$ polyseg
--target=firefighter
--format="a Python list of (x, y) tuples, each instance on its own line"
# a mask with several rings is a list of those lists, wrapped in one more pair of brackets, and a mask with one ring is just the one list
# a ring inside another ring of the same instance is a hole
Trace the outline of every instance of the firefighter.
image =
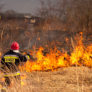
[(19, 51), (19, 44), (17, 42), (13, 42), (11, 45), (11, 47), (9, 51), (4, 54), (1, 60), (1, 64), (3, 65), (2, 68), (3, 73), (4, 71), (5, 77), (4, 75), (5, 79), (5, 82), (7, 86), (10, 86), (11, 82), (9, 78), (9, 75), (6, 73), (10, 73), (14, 74), (15, 78), (16, 76), (20, 76), (20, 75), (19, 71), (18, 66), (20, 63), (21, 62), (25, 62), (30, 59), (30, 55), (29, 54), (25, 55), (22, 55)]

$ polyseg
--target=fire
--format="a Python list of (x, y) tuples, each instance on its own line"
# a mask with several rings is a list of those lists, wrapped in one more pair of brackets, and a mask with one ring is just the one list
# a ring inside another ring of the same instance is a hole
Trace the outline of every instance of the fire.
[(51, 49), (49, 53), (45, 55), (43, 55), (43, 52), (44, 48), (40, 47), (38, 51), (36, 53), (36, 61), (28, 61), (23, 65), (25, 66), (21, 66), (19, 67), (22, 72), (24, 70), (28, 72), (35, 71), (51, 70), (53, 71), (53, 70), (58, 68), (61, 67), (66, 67), (74, 65), (80, 66), (84, 65), (85, 66), (92, 67), (92, 44), (87, 47), (84, 46), (82, 40), (83, 40), (82, 35), (82, 34), (81, 32), (80, 40), (78, 41), (76, 46), (74, 46), (74, 50), (72, 51), (71, 55), (68, 55), (67, 52), (62, 53), (58, 50), (56, 48), (53, 50)]
[(87, 47), (83, 56), (83, 63), (85, 66), (92, 67), (92, 43), (91, 45)]
[(78, 42), (78, 45), (73, 49), (75, 50), (71, 53), (70, 60), (71, 64), (82, 65), (89, 66), (87, 67), (92, 67), (92, 44), (87, 47), (84, 46), (82, 42), (83, 39), (81, 34), (81, 38)]
[(81, 65), (81, 60), (83, 56), (84, 52), (84, 46), (82, 42), (83, 39), (82, 36), (81, 34), (80, 39), (77, 44), (77, 46), (75, 46), (73, 52), (71, 54), (70, 59), (71, 65), (76, 64), (77, 65)]
[(61, 53), (60, 51), (56, 50), (51, 50), (50, 53), (48, 53), (45, 57), (42, 52), (43, 50), (42, 46), (41, 49), (40, 47), (36, 54), (37, 58), (38, 59), (34, 62), (30, 61), (27, 61), (25, 65), (22, 67), (19, 68), (22, 70), (26, 70), (28, 72), (35, 70), (52, 70), (58, 67), (64, 67), (69, 65), (69, 62), (66, 60), (69, 59), (68, 54), (66, 53)]

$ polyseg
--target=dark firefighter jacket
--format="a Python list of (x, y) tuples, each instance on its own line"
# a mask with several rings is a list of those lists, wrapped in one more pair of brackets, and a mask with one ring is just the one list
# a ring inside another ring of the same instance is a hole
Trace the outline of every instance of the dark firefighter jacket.
[[(25, 56), (19, 53), (13, 52), (15, 51), (11, 50), (9, 51), (3, 55), (1, 62), (2, 66), (3, 64), (3, 69), (9, 69), (10, 73), (11, 72), (19, 71), (17, 69), (19, 68), (17, 67), (20, 63), (21, 62), (25, 62), (29, 59), (30, 59), (29, 55), (25, 55)], [(8, 68), (5, 68), (6, 67)]]

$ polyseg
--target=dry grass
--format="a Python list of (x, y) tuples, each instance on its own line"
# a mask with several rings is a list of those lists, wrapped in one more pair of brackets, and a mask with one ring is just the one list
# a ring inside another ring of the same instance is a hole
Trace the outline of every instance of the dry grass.
[(47, 71), (49, 72), (43, 71), (34, 71), (30, 73), (26, 73), (27, 77), (25, 81), (25, 85), (23, 86), (21, 86), (15, 81), (13, 86), (6, 91), (11, 92), (92, 92), (92, 69), (90, 69), (86, 67), (66, 67), (68, 68), (62, 68), (57, 70), (59, 71)]

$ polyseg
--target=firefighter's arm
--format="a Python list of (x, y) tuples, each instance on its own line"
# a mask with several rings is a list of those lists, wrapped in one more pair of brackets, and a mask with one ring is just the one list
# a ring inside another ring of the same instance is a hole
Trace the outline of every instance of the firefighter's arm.
[(22, 55), (21, 53), (19, 56), (21, 62), (25, 62), (31, 59), (30, 56), (30, 54)]
[(35, 61), (36, 60), (35, 57), (34, 59), (32, 55), (28, 54), (26, 54), (27, 60), (30, 60)]
[(35, 60), (32, 55), (31, 55), (27, 53), (26, 55), (21, 55), (21, 53), (19, 57), (21, 61), (21, 62), (25, 62), (29, 60), (35, 61)]

